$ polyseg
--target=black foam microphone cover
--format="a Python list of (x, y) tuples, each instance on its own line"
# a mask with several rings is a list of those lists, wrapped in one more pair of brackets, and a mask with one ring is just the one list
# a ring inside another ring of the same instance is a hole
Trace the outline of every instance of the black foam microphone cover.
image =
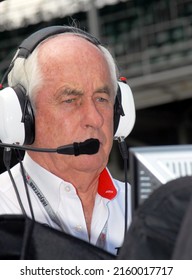
[(90, 138), (83, 142), (78, 143), (76, 142), (72, 145), (74, 145), (74, 155), (77, 156), (83, 154), (89, 154), (89, 155), (97, 153), (99, 149), (100, 143), (98, 139), (96, 139)]
[(98, 139), (91, 138), (84, 141), (79, 143), (75, 142), (72, 144), (58, 147), (57, 149), (57, 153), (62, 154), (74, 155), (77, 156), (83, 154), (87, 154), (89, 155), (97, 153), (99, 149), (100, 143)]

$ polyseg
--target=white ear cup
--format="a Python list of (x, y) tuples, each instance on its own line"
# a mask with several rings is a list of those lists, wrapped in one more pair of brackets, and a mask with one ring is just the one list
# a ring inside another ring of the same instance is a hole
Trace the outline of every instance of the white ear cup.
[(119, 86), (120, 86), (121, 96), (121, 102), (122, 108), (124, 112), (124, 116), (120, 116), (119, 123), (116, 132), (114, 136), (114, 140), (115, 140), (122, 137), (125, 138), (129, 135), (133, 128), (134, 127), (136, 115), (135, 110), (135, 106), (132, 92), (128, 84), (127, 84), (123, 82), (118, 82)]
[(13, 88), (9, 87), (6, 88), (0, 91), (0, 140), (4, 143), (12, 144), (15, 143), (22, 145), (24, 143), (25, 137), (25, 127), (23, 122), (22, 121), (22, 112), (19, 100)]

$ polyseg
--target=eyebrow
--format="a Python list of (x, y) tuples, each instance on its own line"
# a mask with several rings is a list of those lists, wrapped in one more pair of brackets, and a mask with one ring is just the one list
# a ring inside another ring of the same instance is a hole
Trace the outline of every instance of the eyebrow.
[(77, 89), (69, 88), (65, 88), (60, 92), (63, 94), (68, 96), (73, 95), (78, 96), (82, 96), (83, 95), (83, 91)]
[[(62, 97), (63, 96), (83, 96), (84, 94), (84, 92), (82, 90), (68, 87), (63, 87), (65, 88), (60, 88), (58, 97), (56, 98), (58, 99)], [(94, 92), (95, 93), (104, 93), (110, 96), (110, 92), (111, 92), (108, 86), (106, 84), (105, 86), (97, 88)]]
[(107, 93), (105, 94), (110, 95), (110, 91), (111, 92), (110, 88), (106, 85), (106, 86), (101, 87), (95, 90), (94, 92), (97, 93)]

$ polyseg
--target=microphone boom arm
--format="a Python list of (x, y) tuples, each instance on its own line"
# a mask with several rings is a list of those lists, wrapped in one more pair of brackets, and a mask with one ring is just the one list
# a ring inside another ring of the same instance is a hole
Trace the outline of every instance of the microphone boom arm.
[(27, 151), (41, 152), (54, 153), (62, 154), (73, 155), (77, 156), (83, 154), (89, 154), (89, 155), (97, 153), (99, 149), (100, 143), (98, 139), (91, 138), (79, 143), (75, 142), (72, 144), (62, 146), (55, 148), (44, 148), (32, 147), (23, 145), (12, 144), (4, 143), (0, 143), (0, 147), (15, 149)]

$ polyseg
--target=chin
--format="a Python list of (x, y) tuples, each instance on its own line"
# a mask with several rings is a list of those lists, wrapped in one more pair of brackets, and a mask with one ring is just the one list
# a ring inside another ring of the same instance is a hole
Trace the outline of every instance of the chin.
[(107, 165), (108, 159), (104, 160), (105, 158), (106, 157), (96, 154), (94, 155), (83, 155), (79, 156), (77, 161), (78, 163), (78, 168), (87, 172), (92, 171), (99, 170), (103, 170), (103, 168)]

